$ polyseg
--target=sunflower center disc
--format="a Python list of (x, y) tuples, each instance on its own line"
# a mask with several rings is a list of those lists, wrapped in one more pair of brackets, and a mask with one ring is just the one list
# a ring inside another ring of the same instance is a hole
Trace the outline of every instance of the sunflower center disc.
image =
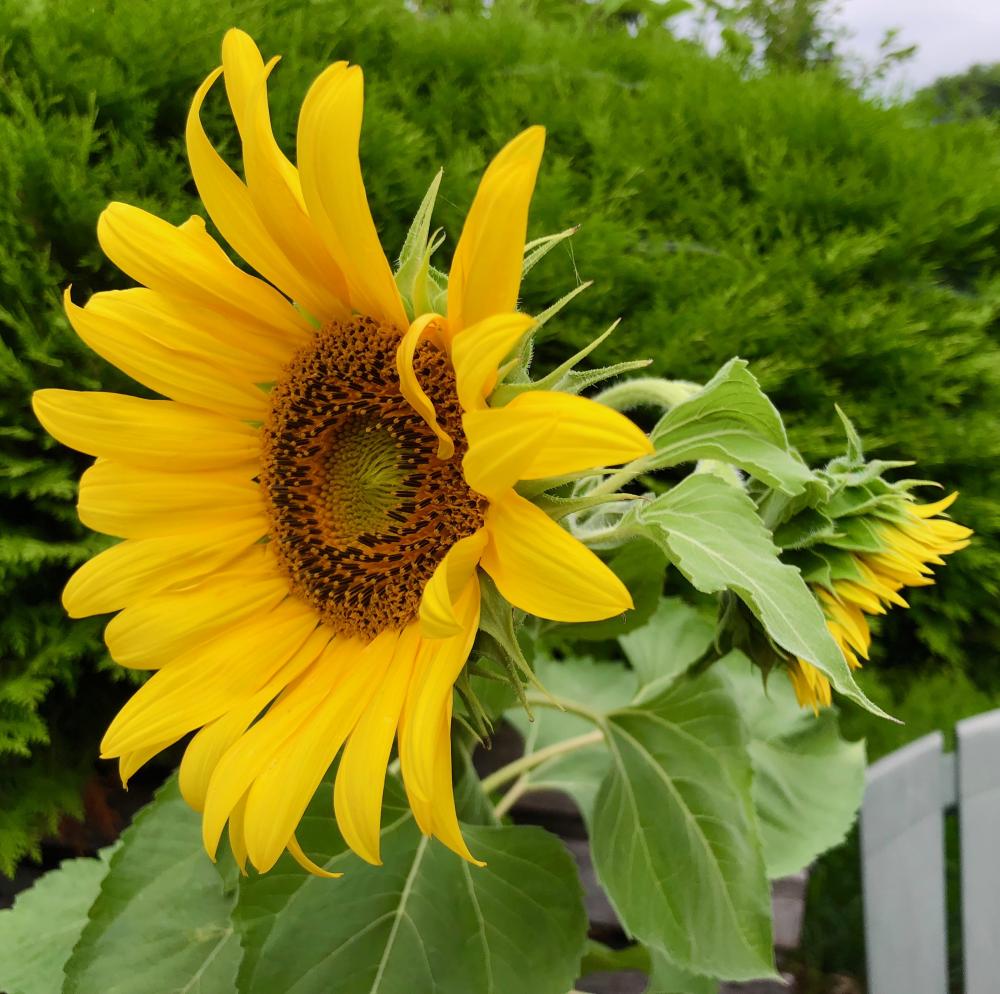
[(453, 374), (445, 355), (426, 342), (418, 348), (413, 364), (418, 380), (434, 405), (439, 422), (455, 441), (456, 453), (447, 462), (437, 459), (437, 437), (401, 394), (395, 358), (399, 333), (365, 317), (326, 325), (309, 346), (296, 355), (273, 390), (271, 412), (263, 430), (263, 466), (260, 479), (271, 523), (271, 538), (294, 593), (315, 607), (323, 620), (342, 635), (372, 638), (383, 630), (402, 627), (416, 618), (424, 587), (451, 545), (481, 527), (487, 501), (466, 485), (460, 466), (466, 447)]

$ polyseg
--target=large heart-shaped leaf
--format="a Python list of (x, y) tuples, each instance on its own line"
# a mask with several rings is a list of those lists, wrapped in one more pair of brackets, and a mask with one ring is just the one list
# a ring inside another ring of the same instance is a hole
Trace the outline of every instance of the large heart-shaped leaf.
[(685, 679), (658, 696), (610, 713), (604, 722), (613, 764), (598, 797), (592, 822), (592, 849), (598, 876), (627, 929), (650, 947), (660, 949), (678, 966), (693, 973), (738, 980), (773, 975), (770, 895), (751, 797), (751, 771), (743, 722), (726, 680), (711, 671), (695, 679)]
[(463, 826), (471, 851), (488, 864), (483, 868), (472, 866), (433, 840), (421, 836), (411, 818), (398, 785), (390, 779), (383, 819), (381, 867), (372, 867), (345, 850), (330, 818), (328, 786), (321, 788), (300, 833), (304, 847), (329, 870), (345, 872), (338, 881), (309, 876), (286, 857), (266, 875), (243, 880), (234, 919), (243, 936), (246, 952), (239, 979), (240, 994), (409, 994), (426, 991), (441, 994), (564, 994), (573, 985), (585, 944), (586, 919), (575, 865), (560, 841), (538, 828)]
[(198, 815), (183, 802), (175, 781), (171, 779), (122, 836), (80, 938), (66, 966), (65, 994), (231, 994), (240, 957), (239, 943), (228, 918), (235, 894), (227, 891), (201, 845)]
[(59, 868), (45, 874), (28, 890), (19, 895), (13, 908), (0, 911), (0, 989), (9, 994), (52, 994), (62, 989), (64, 978), (63, 968), (88, 921), (88, 911), (99, 891), (101, 883), (108, 870), (109, 850), (104, 850), (95, 858), (81, 858), (64, 861)]
[(816, 715), (799, 707), (789, 682), (777, 675), (764, 690), (759, 672), (738, 652), (719, 663), (731, 678), (750, 733), (749, 750), (755, 774), (753, 791), (768, 872), (771, 879), (796, 873), (825, 851), (842, 842), (854, 822), (864, 791), (865, 751), (864, 742), (847, 742), (840, 737), (835, 711), (828, 709)]
[(715, 626), (694, 608), (677, 598), (662, 598), (651, 619), (642, 627), (619, 637), (619, 643), (644, 687), (651, 686), (663, 688), (684, 672), (708, 650), (713, 640)]

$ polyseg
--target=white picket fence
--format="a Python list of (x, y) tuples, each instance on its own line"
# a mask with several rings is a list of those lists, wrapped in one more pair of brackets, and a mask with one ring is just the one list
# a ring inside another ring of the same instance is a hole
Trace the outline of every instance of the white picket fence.
[(931, 733), (875, 763), (869, 769), (861, 819), (861, 843), (869, 994), (946, 994), (948, 990), (944, 813), (956, 807), (960, 829), (961, 890), (964, 994), (1000, 994), (1000, 713), (1000, 709), (958, 723), (956, 754), (944, 753), (941, 733)]

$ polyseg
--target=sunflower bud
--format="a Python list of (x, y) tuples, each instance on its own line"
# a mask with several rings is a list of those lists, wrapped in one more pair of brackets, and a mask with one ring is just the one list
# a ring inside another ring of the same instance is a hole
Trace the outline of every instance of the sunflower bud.
[[(907, 607), (903, 589), (934, 584), (933, 567), (944, 565), (943, 557), (967, 547), (972, 531), (950, 519), (946, 513), (957, 498), (957, 492), (931, 503), (919, 503), (912, 492), (916, 487), (934, 485), (930, 481), (904, 480), (893, 483), (883, 478), (886, 471), (908, 464), (865, 460), (859, 437), (850, 422), (844, 418), (848, 439), (847, 454), (832, 461), (821, 474), (831, 487), (829, 497), (817, 506), (801, 509), (775, 529), (775, 540), (786, 552), (784, 559), (799, 567), (822, 607), (830, 631), (851, 668), (859, 668), (868, 657), (871, 640), (868, 616), (885, 614), (891, 607)], [(800, 704), (816, 710), (831, 703), (830, 685), (825, 676), (804, 660), (792, 659), (786, 666)]]

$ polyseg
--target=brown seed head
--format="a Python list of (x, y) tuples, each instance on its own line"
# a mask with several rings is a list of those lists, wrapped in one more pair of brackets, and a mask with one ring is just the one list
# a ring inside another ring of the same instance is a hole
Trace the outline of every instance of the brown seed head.
[(332, 322), (321, 329), (311, 345), (297, 353), (272, 391), (271, 413), (263, 428), (263, 466), (260, 478), (272, 526), (270, 536), (294, 593), (315, 607), (323, 620), (342, 635), (372, 638), (383, 630), (402, 627), (416, 617), (423, 589), (450, 546), (482, 526), (487, 501), (467, 486), (460, 465), (466, 448), (453, 372), (446, 355), (428, 342), (418, 347), (413, 369), (435, 408), (439, 422), (455, 441), (455, 455), (445, 462), (436, 458), (437, 438), (401, 394), (395, 360), (399, 332), (361, 316), (345, 323)]

